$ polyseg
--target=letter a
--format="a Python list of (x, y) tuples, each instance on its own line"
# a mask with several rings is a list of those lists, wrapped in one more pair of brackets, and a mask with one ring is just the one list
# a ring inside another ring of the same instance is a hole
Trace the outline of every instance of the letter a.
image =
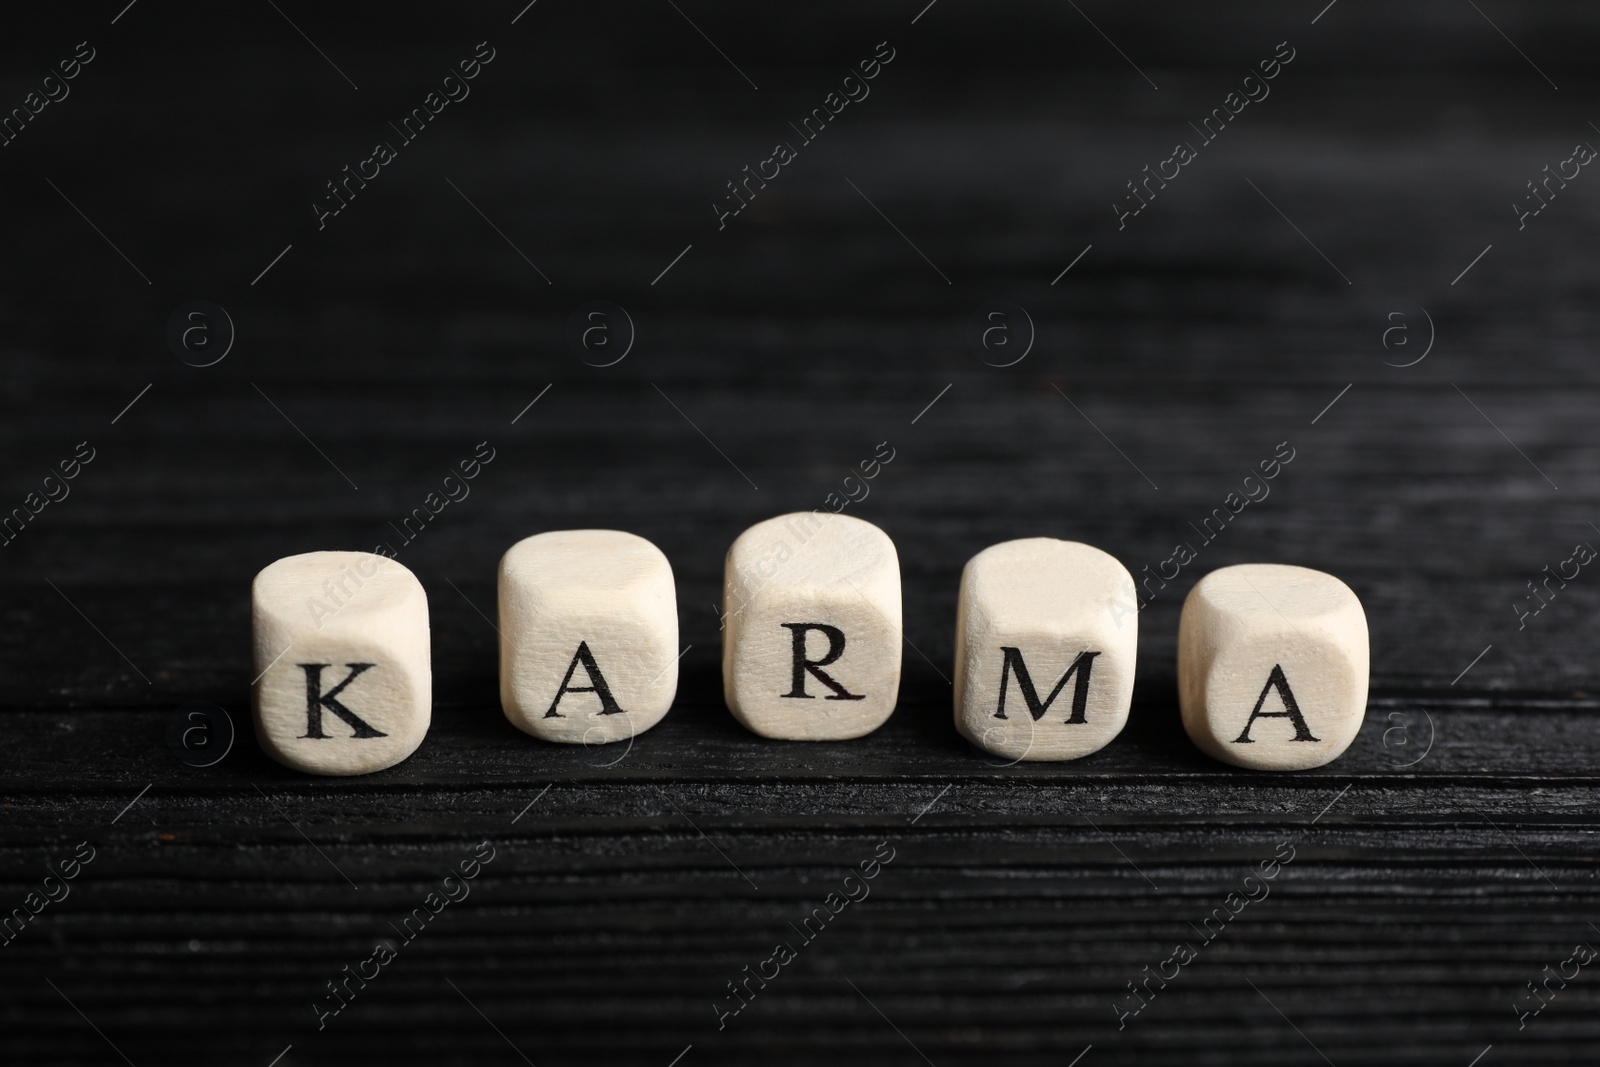
[(355, 678), (375, 665), (370, 663), (349, 663), (350, 672), (345, 679), (326, 693), (321, 692), (321, 671), (332, 664), (299, 664), (306, 674), (307, 714), (307, 733), (300, 738), (326, 739), (330, 736), (322, 731), (322, 709), (326, 708), (352, 728), (354, 738), (371, 738), (388, 736), (372, 727), (335, 698), (348, 687)]
[(1006, 719), (1005, 704), (1009, 675), (1015, 674), (1018, 687), (1035, 722), (1043, 716), (1069, 680), (1076, 674), (1077, 678), (1070, 717), (1063, 721), (1068, 724), (1082, 724), (1086, 722), (1085, 711), (1093, 660), (1100, 654), (1097, 650), (1080, 652), (1045, 700), (1041, 703), (1019, 648), (1002, 646), (1004, 657), (996, 717)]
[[(556, 710), (563, 696), (570, 692), (594, 692), (602, 704), (599, 714), (606, 715), (624, 713), (624, 709), (618, 705), (586, 642), (581, 641), (555, 697), (544, 717), (563, 717)], [(573, 686), (569, 684), (576, 669), (581, 662), (591, 683), (587, 686)]]
[[(853, 694), (820, 668), (838, 661), (845, 648), (846, 637), (838, 627), (819, 623), (782, 623), (783, 627), (791, 629), (793, 638), (793, 667), (791, 691), (779, 696), (791, 698), (815, 699), (805, 688), (807, 671), (835, 694), (824, 698), (828, 700), (863, 700), (866, 696)], [(823, 658), (811, 661), (806, 658), (806, 635), (809, 630), (816, 630), (826, 635), (829, 641), (829, 650)]]
[[(1287, 717), (1292, 719), (1296, 730), (1294, 741), (1319, 741), (1311, 733), (1292, 693), (1280, 665), (1275, 664), (1241, 735), (1233, 743), (1254, 743), (1249, 736), (1250, 728), (1258, 717)], [(1268, 692), (1275, 687), (1287, 710), (1275, 712), (1261, 711)]]

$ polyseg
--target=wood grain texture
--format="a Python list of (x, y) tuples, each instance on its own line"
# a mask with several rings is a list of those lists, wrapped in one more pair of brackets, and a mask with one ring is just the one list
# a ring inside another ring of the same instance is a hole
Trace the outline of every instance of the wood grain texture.
[[(617, 15), (561, 4), (235, 12), (155, 5), (6, 17), (7, 108), (85, 37), (98, 57), (0, 153), (9, 252), (0, 258), (0, 515), (87, 439), (96, 456), (0, 553), (0, 913), (20, 904), (82, 840), (97, 856), (0, 954), (0, 1047), (9, 1063), (262, 1063), (464, 1063), (993, 1063), (1153, 1063), (1590, 1063), (1600, 1030), (1600, 983), (1587, 967), (1519, 1030), (1518, 996), (1599, 932), (1600, 668), (1592, 652), (1600, 581), (1584, 570), (1518, 629), (1528, 584), (1600, 534), (1594, 178), (1585, 171), (1520, 231), (1510, 205), (1585, 138), (1599, 14), (1573, 1), (1474, 10), (1429, 4), (1084, 8), (1026, 3), (979, 9), (943, 0), (932, 7), (646, 5)], [(186, 767), (164, 743), (174, 708), (207, 699), (248, 724), (250, 576), (296, 551), (372, 548), (486, 440), (496, 458), (399, 556), (430, 594), (434, 725), (417, 755), (380, 775), (329, 783), (279, 769), (245, 735), (216, 767)], [(850, 743), (784, 744), (752, 737), (720, 705), (718, 617), (724, 550), (752, 522), (819, 506), (883, 440), (897, 451), (853, 513), (894, 537), (905, 583), (903, 699), (884, 729)], [(1033, 535), (1104, 547), (1139, 576), (1188, 539), (1199, 556), (1145, 610), (1130, 724), (1106, 749), (1074, 763), (997, 766), (955, 735), (949, 683), (960, 567), (986, 545)], [(663, 548), (676, 574), (684, 657), (676, 707), (629, 750), (537, 744), (508, 725), (497, 706), (494, 567), (507, 546), (542, 529), (630, 529)], [(1201, 574), (1235, 562), (1291, 562), (1336, 574), (1360, 595), (1372, 633), (1372, 696), (1363, 732), (1335, 764), (1299, 775), (1242, 772), (1208, 761), (1182, 736), (1174, 685), (1178, 607)], [(1215, 143), (1120, 231), (1111, 203), (1285, 39), (1298, 55)], [(871, 88), (720, 231), (711, 204), (884, 39), (897, 50)], [(498, 56), (321, 231), (309, 204), (485, 38)], [(487, 839), (496, 858), (320, 1032), (311, 1005)], [(712, 1005), (883, 842), (896, 858), (723, 1030)], [(1296, 857), (1120, 1032), (1115, 1005), (1288, 842)], [(172, 310), (198, 298), (227, 307), (239, 337), (216, 367), (186, 367), (166, 346)], [(590, 299), (625, 306), (638, 338), (621, 364), (589, 367), (566, 346), (568, 316)], [(1017, 366), (989, 367), (967, 345), (971, 313), (995, 298), (1026, 306), (1038, 339)], [(1192, 528), (1285, 440), (1296, 450), (1270, 492), (1202, 546)], [(1426, 308), (1438, 335), (1428, 359), (1381, 344), (1398, 311), (1420, 345)]]

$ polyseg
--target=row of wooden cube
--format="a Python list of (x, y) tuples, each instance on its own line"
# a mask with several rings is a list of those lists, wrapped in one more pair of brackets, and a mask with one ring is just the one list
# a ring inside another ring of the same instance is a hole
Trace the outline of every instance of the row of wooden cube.
[[(725, 560), (723, 676), (726, 705), (743, 725), (765, 738), (841, 741), (862, 736), (884, 724), (897, 702), (902, 659), (901, 586), (897, 553), (888, 535), (867, 521), (829, 513), (795, 513), (756, 524), (735, 540)], [(1069, 760), (1097, 751), (1119, 733), (1127, 720), (1134, 681), (1139, 594), (1127, 569), (1099, 548), (1048, 537), (992, 545), (968, 561), (960, 585), (954, 680), (955, 726), (971, 743), (1008, 760)], [(432, 694), (427, 601), (413, 573), (386, 555), (316, 551), (279, 560), (259, 573), (253, 585), (254, 717), (261, 745), (283, 763), (316, 774), (361, 774), (395, 765), (417, 749), (429, 726)], [(633, 738), (662, 720), (676, 694), (679, 658), (676, 596), (670, 563), (650, 541), (618, 530), (579, 530), (542, 533), (515, 544), (499, 567), (500, 688), (504, 713), (516, 727), (548, 741), (594, 745)], [(1237, 766), (1286, 770), (1320, 766), (1344, 752), (1361, 727), (1369, 680), (1366, 618), (1354, 593), (1334, 576), (1300, 567), (1253, 563), (1219, 569), (1198, 582), (1184, 604), (1179, 633), (1179, 700), (1186, 731), (1203, 752)]]

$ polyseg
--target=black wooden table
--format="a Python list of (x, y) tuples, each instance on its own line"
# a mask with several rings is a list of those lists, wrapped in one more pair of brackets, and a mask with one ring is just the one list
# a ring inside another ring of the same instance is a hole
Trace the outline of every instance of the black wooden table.
[[(1600, 1034), (1597, 684), (1592, 567), (1536, 600), (1529, 588), (1600, 536), (1594, 176), (1572, 146), (1596, 143), (1593, 5), (1538, 4), (896, 5), (532, 4), (330, 12), (287, 0), (234, 10), (115, 1), (41, 16), (5, 15), (5, 133), (0, 515), (22, 507), (1, 545), (0, 910), (38, 908), (0, 950), (0, 1047), (12, 1063), (806, 1063), (1592, 1063)], [(248, 582), (275, 557), (381, 543), (483, 441), (496, 457), (398, 556), (426, 585), (433, 619), (434, 724), (420, 752), (393, 770), (347, 781), (302, 777), (266, 759), (249, 733)], [(900, 705), (887, 727), (851, 743), (769, 743), (742, 730), (721, 705), (718, 601), (725, 547), (753, 521), (819, 506), (885, 441), (895, 457), (845, 511), (883, 526), (902, 556), (907, 647)], [(1104, 751), (1074, 763), (1003, 766), (955, 735), (949, 681), (959, 568), (987, 544), (1041, 534), (1096, 543), (1141, 575), (1188, 542), (1198, 557), (1142, 611), (1139, 673), (1129, 728)], [(544, 529), (631, 529), (663, 547), (676, 571), (684, 658), (675, 710), (632, 745), (562, 748), (517, 733), (497, 706), (494, 563), (513, 541)], [(1182, 735), (1175, 700), (1175, 638), (1182, 596), (1209, 569), (1244, 561), (1286, 561), (1337, 573), (1363, 597), (1372, 633), (1372, 695), (1365, 728), (1345, 757), (1307, 774), (1247, 773), (1206, 760)], [(240, 734), (220, 763), (192, 767), (167, 742), (192, 701), (222, 707)], [(1295, 454), (1270, 491), (1208, 542), (1193, 528), (1285, 441)], [(464, 898), (404, 925), (453, 868), (490, 854)], [(771, 168), (777, 141), (793, 154), (735, 215), (728, 183)], [(865, 900), (826, 905), (863, 861), (874, 871)], [(571, 344), (573, 315), (599, 308), (608, 333)], [(1269, 94), (1245, 76), (1279, 56)]]

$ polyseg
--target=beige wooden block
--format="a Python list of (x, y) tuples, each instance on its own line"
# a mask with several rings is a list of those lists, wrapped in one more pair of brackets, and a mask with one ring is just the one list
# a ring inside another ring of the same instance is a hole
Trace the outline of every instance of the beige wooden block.
[(652, 542), (630, 533), (608, 530), (574, 530), (542, 533), (519, 541), (504, 554), (499, 569), (500, 686), (503, 710), (513, 725), (543, 740), (576, 744), (598, 744), (630, 739), (660, 722), (672, 704), (678, 681), (678, 622), (673, 572), (665, 555)]
[(1086, 544), (1041, 537), (1009, 541), (986, 548), (968, 562), (961, 577), (955, 655), (955, 724), (961, 735), (988, 752), (1016, 761), (1061, 761), (1082, 757), (1105, 747), (1123, 728), (1129, 715), (1137, 651), (1137, 613), (1118, 608), (1133, 580), (1127, 569), (1109, 554)]
[(1324, 765), (1341, 755), (1358, 734), (1365, 714), (1369, 675), (1369, 642), (1365, 615), (1355, 592), (1334, 576), (1304, 567), (1251, 563), (1223, 568), (1204, 577), (1187, 596), (1180, 621), (1178, 666), (1180, 706), (1186, 731), (1199, 748), (1220, 761), (1256, 769), (1299, 770)]
[(763, 737), (793, 740), (840, 740), (861, 737), (882, 725), (896, 707), (901, 667), (901, 589), (898, 559), (892, 540), (878, 527), (856, 518), (821, 511), (786, 514), (751, 526), (731, 546), (725, 563), (723, 657), (724, 699), (741, 724)]
[(253, 687), (254, 721), (259, 742), (271, 757), (297, 770), (326, 775), (356, 775), (388, 768), (410, 756), (422, 742), (430, 723), (432, 687), (428, 606), (424, 589), (410, 570), (385, 556), (361, 552), (313, 552), (280, 559), (259, 572), (252, 585), (253, 662), (258, 677)]

